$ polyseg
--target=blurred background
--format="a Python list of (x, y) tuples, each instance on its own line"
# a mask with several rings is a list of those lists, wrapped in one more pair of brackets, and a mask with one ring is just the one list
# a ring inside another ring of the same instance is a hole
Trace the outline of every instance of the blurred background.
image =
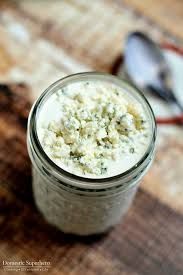
[[(183, 129), (182, 125), (159, 125), (156, 159), (149, 173), (145, 178), (138, 193), (133, 206), (130, 210), (123, 224), (118, 226), (108, 234), (100, 238), (81, 239), (65, 235), (48, 225), (35, 208), (32, 196), (31, 185), (31, 167), (26, 148), (26, 127), (28, 114), (33, 102), (48, 85), (66, 75), (79, 72), (95, 70), (114, 73), (114, 67), (118, 60), (122, 60), (125, 39), (130, 32), (138, 30), (146, 33), (159, 44), (167, 57), (173, 72), (173, 83), (175, 91), (183, 98), (183, 41), (183, 0), (148, 0), (144, 1), (132, 0), (94, 0), (90, 1), (80, 0), (28, 0), (6, 1), (0, 0), (0, 6), (0, 274), (7, 274), (2, 265), (2, 261), (41, 260), (52, 262), (48, 274), (97, 275), (139, 275), (147, 274), (154, 275), (183, 275)], [(171, 116), (173, 111), (167, 104), (148, 95), (157, 116)], [(39, 274), (43, 271), (31, 271), (35, 274)], [(20, 274), (28, 274), (23, 269)]]

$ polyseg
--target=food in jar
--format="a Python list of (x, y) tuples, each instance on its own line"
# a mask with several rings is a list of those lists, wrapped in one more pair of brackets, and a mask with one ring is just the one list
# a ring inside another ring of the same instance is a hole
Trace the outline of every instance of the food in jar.
[(37, 124), (37, 128), (39, 140), (45, 152), (53, 162), (63, 169), (73, 174), (84, 177), (91, 178), (103, 178), (115, 176), (126, 171), (136, 164), (142, 157), (146, 151), (150, 141), (150, 126), (144, 109), (137, 99), (117, 85), (108, 82), (98, 80), (94, 81), (82, 81), (70, 84), (61, 88), (51, 95), (42, 108), (40, 112)]

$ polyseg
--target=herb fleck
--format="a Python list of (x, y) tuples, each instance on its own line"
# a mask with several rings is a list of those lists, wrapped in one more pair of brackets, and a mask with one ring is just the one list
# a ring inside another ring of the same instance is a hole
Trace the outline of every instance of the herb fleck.
[(131, 151), (129, 152), (133, 154), (135, 151), (135, 150), (132, 146), (129, 151)]
[(101, 170), (101, 174), (105, 174), (107, 171), (107, 167), (102, 167)]

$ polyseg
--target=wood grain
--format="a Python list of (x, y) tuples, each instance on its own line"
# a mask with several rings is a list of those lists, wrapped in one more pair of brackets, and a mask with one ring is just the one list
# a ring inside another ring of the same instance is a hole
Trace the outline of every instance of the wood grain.
[[(137, 28), (147, 32), (159, 41), (176, 39), (174, 32), (169, 25), (169, 34), (164, 32), (165, 26), (160, 22), (155, 20), (155, 25), (151, 23), (151, 16), (144, 18), (139, 12), (136, 1), (130, 7), (130, 1), (125, 5), (120, 1), (89, 1), (76, 0), (62, 1), (47, 1), (16, 0), (0, 2), (0, 96), (0, 240), (0, 263), (4, 260), (44, 260), (51, 261), (51, 267), (48, 274), (55, 275), (119, 275), (183, 275), (183, 199), (182, 170), (183, 156), (182, 129), (175, 127), (158, 129), (157, 155), (153, 166), (149, 173), (144, 180), (133, 205), (124, 222), (104, 236), (89, 238), (77, 238), (73, 236), (63, 234), (46, 223), (34, 205), (31, 187), (31, 167), (26, 148), (26, 129), (27, 115), (33, 101), (49, 84), (67, 74), (90, 70), (101, 70), (110, 72), (115, 60), (121, 53), (127, 33)], [(146, 5), (145, 1), (138, 1), (139, 5)], [(5, 274), (0, 265), (0, 274)], [(25, 271), (19, 274), (27, 274)], [(40, 274), (39, 271), (32, 274)], [(164, 1), (158, 4), (162, 5)]]
[[(134, 275), (147, 275), (151, 274), (162, 275), (181, 275), (183, 272), (183, 237), (182, 233), (183, 223), (183, 217), (172, 210), (147, 193), (141, 190), (138, 193), (133, 205), (125, 219), (124, 223), (117, 226), (106, 235), (89, 237), (83, 238), (70, 235), (65, 235), (46, 223), (35, 207), (32, 197), (30, 170), (31, 166), (25, 146), (26, 130), (24, 120), (30, 105), (27, 87), (24, 85), (7, 85), (0, 86), (1, 121), (0, 134), (1, 132), (0, 147), (0, 175), (1, 179), (0, 192), (0, 263), (4, 260), (13, 261), (19, 261), (23, 260), (36, 261), (40, 260), (52, 262), (48, 274), (97, 275), (119, 275), (123, 274)], [(16, 108), (16, 100), (20, 101), (22, 106), (21, 110)], [(27, 274), (27, 272), (22, 272), (19, 274)], [(40, 274), (38, 271), (33, 274)], [(1, 267), (0, 274), (3, 272)]]
[[(148, 33), (156, 39), (160, 40), (167, 39), (172, 39), (172, 37), (160, 31), (158, 27), (151, 24), (146, 20), (144, 18), (138, 17), (131, 11), (125, 8), (122, 4), (118, 4), (118, 1), (102, 1), (95, 0), (91, 2), (77, 0), (73, 1), (55, 1), (55, 5), (49, 1), (45, 1), (43, 5), (41, 0), (36, 1), (24, 0), (18, 1), (14, 0), (15, 6), (9, 5), (5, 6), (9, 11), (14, 20), (19, 21), (29, 28), (34, 34), (40, 36), (53, 43), (80, 62), (83, 63), (96, 70), (109, 71), (116, 57), (121, 53), (127, 33), (135, 29), (140, 29)], [(101, 18), (95, 25), (95, 18)]]
[[(9, 64), (5, 72), (0, 66), (0, 81), (22, 81), (27, 83), (31, 88), (31, 96), (33, 100), (45, 89), (52, 83), (65, 75), (82, 71), (95, 70), (100, 70), (111, 71), (116, 59), (115, 56), (119, 56), (119, 51), (121, 44), (118, 39), (124, 42), (125, 35), (136, 26), (141, 27), (157, 38), (163, 39), (164, 35), (150, 24), (149, 25), (143, 20), (127, 10), (119, 3), (107, 1), (94, 1), (92, 6), (86, 2), (77, 0), (73, 1), (56, 1), (54, 6), (47, 0), (42, 6), (42, 1), (34, 2), (30, 0), (26, 1), (22, 0), (17, 2), (10, 2), (4, 1), (4, 5), (2, 5), (2, 14), (0, 24), (0, 32), (2, 39), (0, 39), (0, 45), (3, 53), (5, 52), (8, 54), (2, 54), (2, 64)], [(161, 160), (153, 166), (152, 173), (154, 177), (150, 176), (143, 186), (146, 190), (154, 195), (178, 211), (183, 211), (183, 202), (182, 197), (183, 189), (181, 180), (182, 170), (181, 165), (176, 165), (175, 171), (169, 179), (167, 184), (166, 170), (171, 171), (172, 162), (170, 160), (165, 166)], [(163, 131), (158, 135), (162, 140), (166, 138), (167, 144), (171, 144), (170, 151), (177, 147), (177, 154), (180, 164), (183, 162), (183, 156), (181, 146), (182, 141), (175, 138), (182, 135), (181, 129), (174, 127), (170, 127), (171, 134), (169, 137), (169, 131), (165, 136)], [(164, 156), (162, 149), (163, 143), (158, 144), (158, 158), (162, 159)], [(96, 15), (100, 18), (100, 23), (96, 25), (92, 23)], [(110, 22), (114, 22), (112, 31), (108, 32), (108, 26), (110, 26)], [(152, 179), (158, 177), (155, 185)], [(58, 16), (59, 11), (63, 16)], [(154, 169), (158, 165), (160, 169)], [(175, 143), (172, 143), (172, 137)], [(162, 183), (159, 181), (162, 177)]]
[(183, 39), (182, 27), (183, 23), (183, 1), (181, 0), (161, 0), (163, 1), (155, 0), (148, 0), (144, 1), (134, 0), (125, 0), (124, 2), (129, 6), (133, 7), (133, 9), (139, 12), (145, 16), (152, 20), (167, 31), (180, 38), (181, 39)]

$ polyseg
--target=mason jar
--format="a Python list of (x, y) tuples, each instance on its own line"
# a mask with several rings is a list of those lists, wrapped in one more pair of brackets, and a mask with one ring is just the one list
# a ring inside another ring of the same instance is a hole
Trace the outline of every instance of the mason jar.
[[(91, 73), (82, 73), (69, 76), (59, 80), (50, 86), (37, 100), (32, 108), (29, 116), (27, 136), (27, 142), (28, 150), (32, 163), (33, 191), (36, 205), (47, 221), (61, 230), (66, 233), (71, 233), (81, 235), (97, 234), (104, 232), (120, 222), (129, 208), (142, 178), (147, 172), (152, 162), (154, 156), (156, 135), (156, 125), (153, 112), (148, 102), (142, 93), (125, 81), (111, 75), (100, 73), (89, 72)], [(57, 166), (47, 155), (44, 151), (38, 138), (37, 129), (37, 121), (39, 113), (42, 107), (52, 94), (66, 85), (80, 81), (88, 81), (90, 80), (94, 81), (96, 80), (107, 81), (121, 87), (129, 93), (143, 106), (150, 124), (150, 142), (146, 151), (139, 161), (130, 169), (118, 175), (106, 178), (88, 178), (75, 175)]]

